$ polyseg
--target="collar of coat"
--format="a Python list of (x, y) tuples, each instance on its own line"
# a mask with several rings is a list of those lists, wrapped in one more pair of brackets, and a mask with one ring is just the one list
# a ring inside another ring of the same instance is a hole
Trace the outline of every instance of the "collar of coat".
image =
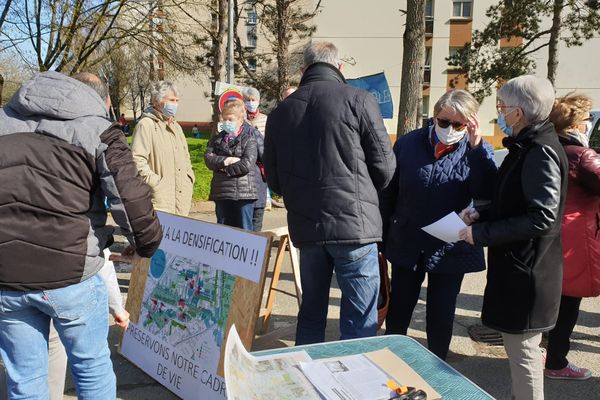
[(526, 127), (515, 137), (508, 137), (504, 138), (502, 142), (504, 146), (510, 150), (511, 147), (516, 147), (520, 148), (527, 147), (533, 139), (537, 136), (545, 136), (550, 135), (557, 136), (554, 125), (547, 119), (537, 124), (533, 124)]
[(558, 136), (559, 140), (560, 143), (564, 145), (572, 145), (576, 146), (587, 147), (583, 142), (579, 134), (574, 132), (567, 132), (566, 134)]
[(328, 63), (320, 62), (312, 64), (306, 69), (300, 82), (300, 86), (310, 83), (320, 81), (329, 81), (341, 83), (346, 83), (346, 81), (340, 70), (334, 66)]

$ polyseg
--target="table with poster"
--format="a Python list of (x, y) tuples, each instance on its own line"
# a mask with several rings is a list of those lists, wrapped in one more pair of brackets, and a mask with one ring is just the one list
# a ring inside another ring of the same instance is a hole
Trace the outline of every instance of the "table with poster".
[[(494, 398), (448, 364), (437, 357), (414, 339), (404, 335), (387, 335), (381, 336), (324, 343), (261, 351), (250, 353), (254, 356), (263, 356), (281, 354), (292, 352), (306, 351), (313, 360), (324, 359), (334, 359), (340, 357), (361, 354), (373, 353), (379, 350), (388, 349), (397, 356), (432, 387), (444, 400), (489, 400)], [(390, 365), (386, 370), (390, 372), (396, 366)], [(404, 382), (399, 383), (410, 386), (412, 382)], [(402, 376), (404, 372), (400, 371), (396, 375)]]

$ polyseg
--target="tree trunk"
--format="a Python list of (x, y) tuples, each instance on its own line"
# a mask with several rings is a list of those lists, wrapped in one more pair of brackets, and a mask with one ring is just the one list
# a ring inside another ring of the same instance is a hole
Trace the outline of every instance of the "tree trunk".
[(3, 96), (2, 98), (4, 82), (4, 78), (2, 74), (0, 74), (0, 107), (2, 106), (2, 102)]
[(1, 15), (0, 16), (0, 32), (2, 31), (2, 27), (5, 21), (12, 2), (12, 0), (6, 0), (6, 2), (3, 10)]
[(425, 17), (425, 0), (408, 0), (407, 5), (407, 11), (406, 28), (403, 37), (403, 56), (402, 65), (401, 88), (398, 117), (397, 134), (402, 135), (414, 130), (417, 126), (419, 104), (422, 94), (423, 67), (424, 63)]
[(564, 0), (554, 0), (553, 9), (553, 18), (549, 41), (547, 69), (547, 78), (554, 84), (556, 79), (556, 75), (558, 63), (558, 47), (560, 36), (560, 32), (562, 23), (561, 18), (561, 13), (564, 7)]
[[(215, 38), (213, 41), (211, 55), (212, 53), (213, 63), (211, 72), (212, 80), (215, 85), (217, 81), (223, 81), (225, 76), (225, 65), (227, 46), (228, 8), (228, 0), (216, 0), (218, 3), (218, 11), (217, 15), (213, 15), (213, 29), (216, 33)], [(220, 118), (220, 113), (218, 101), (219, 100), (218, 96), (214, 96), (212, 122), (213, 122), (212, 131), (214, 135), (217, 131), (217, 124)]]
[(289, 43), (290, 39), (288, 33), (288, 29), (287, 25), (288, 21), (288, 12), (290, 5), (289, 1), (283, 0), (276, 0), (277, 14), (277, 36), (278, 42), (277, 53), (278, 75), (278, 84), (277, 93), (280, 94), (283, 89), (289, 86)]

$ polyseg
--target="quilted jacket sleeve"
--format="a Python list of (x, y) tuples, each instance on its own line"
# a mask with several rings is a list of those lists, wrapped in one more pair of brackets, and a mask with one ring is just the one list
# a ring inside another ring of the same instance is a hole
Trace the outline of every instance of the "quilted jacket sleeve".
[(362, 107), (362, 113), (360, 121), (361, 135), (361, 145), (363, 149), (368, 170), (371, 178), (376, 189), (380, 191), (386, 187), (392, 178), (396, 167), (396, 162), (389, 137), (383, 123), (378, 103), (372, 95), (369, 94), (364, 97)]
[(244, 146), (243, 153), (239, 161), (224, 168), (227, 175), (231, 177), (238, 177), (243, 176), (249, 173), (255, 166), (258, 154), (258, 146), (256, 138), (252, 134), (248, 133), (243, 133), (248, 137), (241, 139), (245, 141)]
[(215, 146), (218, 136), (214, 136), (214, 137), (210, 139), (206, 149), (204, 157), (206, 166), (213, 171), (221, 170), (224, 166), (224, 161), (226, 157), (215, 153)]
[(467, 158), (469, 166), (469, 178), (468, 180), (471, 197), (479, 204), (491, 201), (495, 181), (497, 173), (497, 167), (494, 159), (492, 146), (486, 142), (482, 140), (480, 145), (474, 149), (470, 149), (467, 154)]

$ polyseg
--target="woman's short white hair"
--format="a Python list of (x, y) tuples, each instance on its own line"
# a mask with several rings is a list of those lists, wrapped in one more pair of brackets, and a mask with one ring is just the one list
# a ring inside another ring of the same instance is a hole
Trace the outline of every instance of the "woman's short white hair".
[(479, 109), (479, 104), (472, 94), (465, 90), (459, 89), (455, 89), (447, 92), (443, 95), (440, 98), (434, 105), (434, 116), (436, 116), (445, 108), (452, 109), (468, 121), (474, 113), (476, 115)]
[(553, 107), (555, 96), (555, 91), (553, 85), (548, 79), (532, 75), (523, 75), (518, 77), (511, 79), (502, 86), (497, 93), (498, 97), (505, 105), (510, 106), (518, 107), (523, 111), (525, 120), (529, 124), (537, 124), (547, 119)]
[(172, 92), (175, 96), (179, 97), (179, 93), (177, 88), (172, 82), (168, 81), (159, 81), (151, 83), (151, 103), (153, 104), (162, 103), (164, 97), (168, 95), (169, 92)]
[(341, 64), (338, 48), (331, 42), (312, 42), (305, 48), (304, 53), (304, 66), (305, 68), (315, 63), (320, 62), (328, 63), (337, 67)]
[(260, 93), (256, 88), (252, 87), (247, 87), (242, 90), (242, 95), (245, 100), (251, 97), (253, 97), (260, 100)]

